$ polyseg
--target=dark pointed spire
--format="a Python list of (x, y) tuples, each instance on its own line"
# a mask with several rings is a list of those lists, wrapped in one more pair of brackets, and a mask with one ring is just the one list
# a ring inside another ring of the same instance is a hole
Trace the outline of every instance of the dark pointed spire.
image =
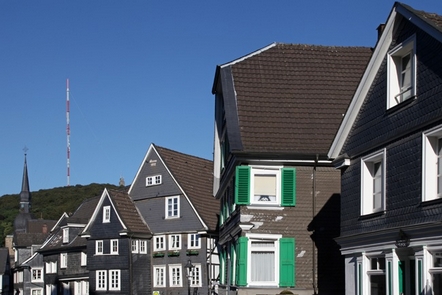
[(26, 153), (28, 149), (25, 146), (24, 151), (25, 151), (24, 158), (24, 166), (22, 182), (22, 188), (20, 194), (20, 211), (25, 213), (29, 213), (29, 211), (31, 204), (31, 193), (29, 187), (29, 183), (27, 167), (27, 157), (26, 159), (27, 154)]

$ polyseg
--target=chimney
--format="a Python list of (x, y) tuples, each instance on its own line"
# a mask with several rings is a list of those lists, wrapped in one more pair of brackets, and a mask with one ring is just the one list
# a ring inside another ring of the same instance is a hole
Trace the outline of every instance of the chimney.
[(377, 27), (378, 35), (378, 40), (377, 38), (378, 42), (385, 28), (385, 24), (381, 24)]
[(43, 234), (47, 234), (47, 224), (43, 224), (42, 228), (42, 232)]

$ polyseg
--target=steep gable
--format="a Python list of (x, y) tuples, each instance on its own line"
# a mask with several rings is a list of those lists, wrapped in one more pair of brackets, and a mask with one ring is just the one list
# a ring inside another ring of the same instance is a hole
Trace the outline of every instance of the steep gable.
[(251, 55), (218, 67), (213, 92), (217, 93), (222, 91), (226, 113), (238, 115), (226, 118), (227, 131), (233, 152), (256, 153), (270, 153), (274, 156), (288, 154), (325, 155), (340, 123), (350, 100), (359, 82), (371, 54), (371, 49), (362, 47), (342, 47), (276, 43)]

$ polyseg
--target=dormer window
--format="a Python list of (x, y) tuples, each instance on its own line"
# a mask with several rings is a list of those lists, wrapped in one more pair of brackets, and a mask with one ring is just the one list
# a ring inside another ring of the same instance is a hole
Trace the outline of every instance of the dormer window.
[(68, 243), (69, 241), (69, 228), (63, 228), (63, 243)]
[(150, 176), (146, 177), (146, 186), (160, 185), (162, 183), (162, 179), (161, 175), (153, 175), (155, 176)]
[(103, 223), (109, 223), (110, 221), (110, 215), (111, 213), (110, 206), (104, 206), (103, 209)]
[(387, 108), (391, 108), (415, 96), (416, 94), (416, 64), (415, 35), (412, 36), (389, 52), (387, 57), (388, 67), (388, 79)]

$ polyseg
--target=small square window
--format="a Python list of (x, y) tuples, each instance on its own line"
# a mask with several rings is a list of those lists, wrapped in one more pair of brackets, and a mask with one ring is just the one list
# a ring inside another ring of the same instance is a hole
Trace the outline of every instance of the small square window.
[(200, 235), (198, 234), (188, 234), (188, 248), (191, 249), (199, 249), (201, 247), (200, 244)]
[(133, 253), (137, 253), (139, 252), (138, 248), (139, 244), (139, 241), (137, 240), (131, 240), (131, 252)]
[(180, 213), (179, 198), (179, 196), (173, 196), (175, 197), (170, 197), (166, 198), (166, 218), (178, 218)]
[(415, 96), (416, 94), (416, 63), (415, 34), (413, 36), (397, 46), (388, 53), (387, 63), (388, 73), (388, 82), (387, 86), (388, 90), (387, 108), (393, 107)]
[(31, 281), (34, 282), (42, 282), (43, 280), (43, 270), (40, 268), (33, 268), (32, 271), (32, 276)]
[(251, 187), (252, 191), (251, 196), (251, 203), (258, 204), (265, 204), (263, 205), (272, 204), (279, 204), (279, 193), (280, 173), (280, 169), (261, 169), (253, 168), (252, 170)]
[(162, 183), (162, 179), (161, 175), (153, 175), (155, 176), (150, 176), (146, 177), (146, 186), (160, 185)]
[(103, 223), (109, 223), (110, 221), (110, 215), (111, 213), (110, 206), (104, 206), (103, 209)]
[(385, 211), (385, 150), (382, 151), (371, 155), (362, 159), (361, 164), (361, 213), (362, 215)]

